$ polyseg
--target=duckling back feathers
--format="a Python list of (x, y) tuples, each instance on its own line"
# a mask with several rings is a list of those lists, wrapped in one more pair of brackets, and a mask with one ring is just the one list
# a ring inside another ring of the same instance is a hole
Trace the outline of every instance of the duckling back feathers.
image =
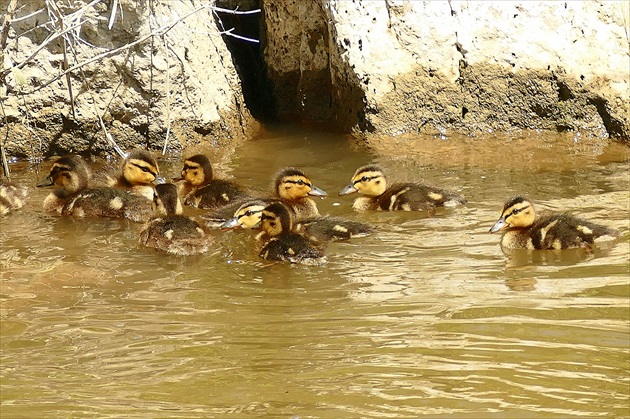
[(183, 210), (177, 192), (177, 187), (172, 184), (160, 184), (155, 187), (154, 209), (163, 216), (151, 220), (143, 229), (140, 234), (140, 244), (169, 253), (184, 256), (201, 254), (208, 252), (213, 241), (202, 226), (191, 218), (181, 214)]
[(20, 185), (16, 185), (10, 182), (2, 180), (0, 183), (0, 216), (3, 216), (16, 209), (18, 209), (25, 205), (26, 199), (28, 195), (28, 189), (24, 186)]

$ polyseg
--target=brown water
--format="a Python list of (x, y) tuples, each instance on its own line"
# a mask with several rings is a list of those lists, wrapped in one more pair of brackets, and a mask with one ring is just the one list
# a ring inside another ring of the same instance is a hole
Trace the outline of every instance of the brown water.
[[(237, 149), (234, 160), (222, 159), (217, 170), (246, 184), (267, 189), (276, 170), (286, 164), (301, 167), (332, 196), (319, 202), (320, 211), (372, 223), (379, 229), (376, 235), (328, 246), (328, 264), (314, 267), (262, 262), (254, 251), (249, 231), (216, 232), (216, 249), (210, 256), (185, 258), (156, 254), (137, 245), (139, 225), (122, 221), (63, 219), (43, 213), (40, 206), (48, 190), (32, 189), (29, 206), (1, 220), (1, 417), (6, 418), (376, 418), (458, 417), (535, 418), (578, 416), (628, 417), (630, 399), (629, 148), (580, 136), (531, 133), (481, 139), (396, 137), (389, 143), (373, 141), (380, 153), (360, 149), (344, 136), (294, 127), (272, 129)], [(582, 251), (504, 255), (498, 246), (499, 236), (487, 234), (504, 201), (518, 191), (536, 199), (541, 208), (571, 211), (622, 230), (621, 239), (587, 254)], [(350, 198), (335, 196), (359, 165), (379, 161), (395, 179), (419, 181), (461, 191), (470, 204), (427, 218), (417, 213), (353, 213)], [(13, 165), (15, 182), (35, 185), (35, 168), (21, 161)], [(161, 161), (163, 175), (175, 175), (182, 163), (180, 155)], [(45, 173), (50, 161), (39, 167)]]

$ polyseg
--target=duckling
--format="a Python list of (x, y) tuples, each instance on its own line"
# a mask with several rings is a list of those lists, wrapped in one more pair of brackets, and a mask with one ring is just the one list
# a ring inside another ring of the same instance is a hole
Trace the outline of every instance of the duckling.
[(413, 211), (426, 211), (431, 214), (439, 207), (451, 207), (467, 203), (466, 199), (456, 193), (415, 183), (396, 183), (388, 187), (387, 179), (382, 169), (376, 165), (366, 165), (357, 169), (351, 179), (351, 183), (339, 192), (340, 196), (357, 192), (367, 196), (356, 198), (353, 203), (353, 208), (358, 211), (373, 210), (383, 210), (392, 211), (396, 210)]
[(182, 256), (196, 255), (208, 252), (213, 241), (201, 225), (196, 221), (182, 214), (183, 210), (178, 194), (177, 185), (166, 183), (156, 185), (153, 205), (154, 211), (162, 216), (148, 222), (140, 234), (140, 243), (148, 247), (152, 247), (164, 252)]
[(3, 216), (14, 210), (21, 208), (25, 205), (28, 194), (28, 188), (22, 185), (17, 185), (7, 180), (0, 180), (0, 216)]
[[(346, 240), (352, 238), (365, 236), (373, 231), (372, 227), (364, 223), (342, 219), (338, 217), (322, 216), (314, 216), (308, 218), (295, 221), (293, 230), (322, 242)], [(270, 203), (260, 200), (251, 200), (241, 205), (235, 213), (234, 217), (224, 222), (221, 227), (225, 229), (239, 227), (247, 229), (259, 228), (263, 210)]]
[(308, 177), (301, 170), (291, 167), (280, 170), (276, 176), (274, 190), (276, 197), (289, 207), (295, 217), (298, 218), (320, 215), (316, 203), (308, 196), (314, 196), (325, 197), (329, 195), (323, 190), (314, 186)]
[(588, 248), (597, 240), (616, 237), (620, 234), (614, 229), (577, 218), (568, 214), (547, 214), (537, 217), (532, 202), (523, 196), (517, 196), (508, 201), (504, 205), (499, 219), (490, 230), (490, 233), (504, 231), (501, 241), (501, 247), (507, 250), (520, 249), (538, 250), (549, 249), (562, 249), (582, 247)]
[(153, 184), (159, 176), (159, 169), (157, 161), (153, 155), (149, 152), (141, 149), (137, 149), (130, 152), (123, 162), (122, 167), (122, 172), (118, 178), (114, 182), (109, 185), (118, 188), (131, 191), (136, 194), (151, 200), (153, 199)]
[(308, 237), (293, 230), (291, 211), (283, 204), (278, 202), (265, 207), (262, 212), (261, 219), (261, 227), (262, 231), (257, 238), (263, 244), (259, 254), (261, 258), (269, 260), (277, 260), (295, 263), (322, 264), (325, 260), (325, 256), (321, 244)]
[(88, 188), (88, 183), (91, 177), (91, 172), (89, 166), (79, 155), (68, 155), (57, 159), (53, 164), (49, 176), (37, 185), (38, 187), (55, 185), (59, 187), (45, 198), (43, 206), (44, 210), (62, 215), (70, 215), (78, 217), (99, 217), (124, 218), (137, 222), (147, 221), (152, 215), (150, 202), (142, 197), (119, 189), (111, 188)]
[(244, 197), (248, 195), (244, 187), (228, 180), (218, 179), (213, 179), (213, 173), (212, 166), (209, 159), (200, 153), (185, 160), (183, 168), (181, 172), (181, 177), (173, 179), (175, 181), (185, 181), (180, 190), (180, 194), (183, 198), (184, 204), (204, 209), (216, 209), (236, 200)]

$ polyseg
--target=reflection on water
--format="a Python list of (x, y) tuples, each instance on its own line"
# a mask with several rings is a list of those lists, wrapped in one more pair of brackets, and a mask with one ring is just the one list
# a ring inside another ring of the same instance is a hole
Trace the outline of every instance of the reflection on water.
[[(629, 416), (629, 260), (630, 252), (628, 147), (574, 136), (526, 133), (518, 137), (477, 139), (394, 138), (395, 154), (374, 139), (371, 151), (362, 150), (340, 135), (283, 126), (241, 146), (232, 160), (218, 156), (217, 172), (259, 189), (269, 190), (274, 172), (285, 164), (303, 168), (331, 197), (318, 202), (321, 212), (372, 223), (379, 231), (371, 236), (328, 246), (328, 263), (323, 266), (296, 266), (261, 261), (253, 249), (251, 231), (215, 232), (216, 249), (209, 255), (187, 258), (162, 255), (138, 246), (139, 225), (119, 220), (74, 220), (47, 215), (40, 209), (46, 190), (32, 189), (28, 207), (1, 220), (0, 293), (0, 378), (1, 417), (138, 417), (155, 418), (200, 417), (338, 418), (343, 417), (498, 417)], [(623, 234), (617, 242), (583, 251), (502, 254), (498, 236), (487, 234), (506, 198), (519, 192), (531, 196), (541, 209), (574, 211), (584, 217), (619, 229)], [(336, 197), (357, 167), (371, 161), (379, 162), (395, 179), (419, 181), (459, 191), (469, 199), (467, 206), (438, 212), (433, 218), (415, 213), (353, 213), (350, 197)], [(15, 181), (32, 185), (37, 181), (25, 162), (13, 165)], [(168, 177), (180, 171), (180, 155), (161, 161), (162, 173)]]

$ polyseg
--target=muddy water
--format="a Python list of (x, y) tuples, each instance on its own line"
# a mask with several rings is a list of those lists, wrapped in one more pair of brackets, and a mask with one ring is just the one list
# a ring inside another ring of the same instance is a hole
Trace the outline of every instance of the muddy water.
[[(328, 263), (317, 267), (267, 263), (258, 259), (248, 231), (216, 232), (216, 248), (209, 256), (186, 258), (160, 255), (137, 246), (139, 226), (125, 221), (63, 219), (43, 213), (40, 204), (48, 191), (32, 188), (28, 207), (1, 220), (1, 346), (0, 396), (2, 418), (116, 417), (153, 418), (333, 418), (504, 417), (629, 416), (630, 357), (629, 262), (630, 251), (628, 147), (578, 136), (531, 133), (481, 139), (399, 137), (371, 142), (372, 149), (360, 149), (344, 136), (300, 128), (273, 128), (237, 149), (235, 159), (221, 159), (216, 171), (257, 188), (268, 190), (273, 172), (288, 163), (303, 168), (331, 197), (318, 201), (321, 212), (369, 222), (379, 229), (375, 235), (327, 247)], [(498, 245), (499, 237), (487, 233), (505, 199), (520, 192), (535, 198), (541, 208), (571, 211), (622, 230), (620, 240), (587, 253), (581, 251), (504, 255)], [(461, 191), (469, 200), (468, 206), (441, 212), (430, 218), (416, 213), (353, 213), (350, 197), (336, 197), (357, 166), (373, 161), (382, 164), (395, 179), (419, 181)], [(37, 182), (34, 167), (20, 161), (12, 165), (15, 180), (32, 186)], [(180, 155), (161, 160), (163, 174), (174, 175), (181, 165)], [(49, 161), (39, 167), (46, 172)]]

